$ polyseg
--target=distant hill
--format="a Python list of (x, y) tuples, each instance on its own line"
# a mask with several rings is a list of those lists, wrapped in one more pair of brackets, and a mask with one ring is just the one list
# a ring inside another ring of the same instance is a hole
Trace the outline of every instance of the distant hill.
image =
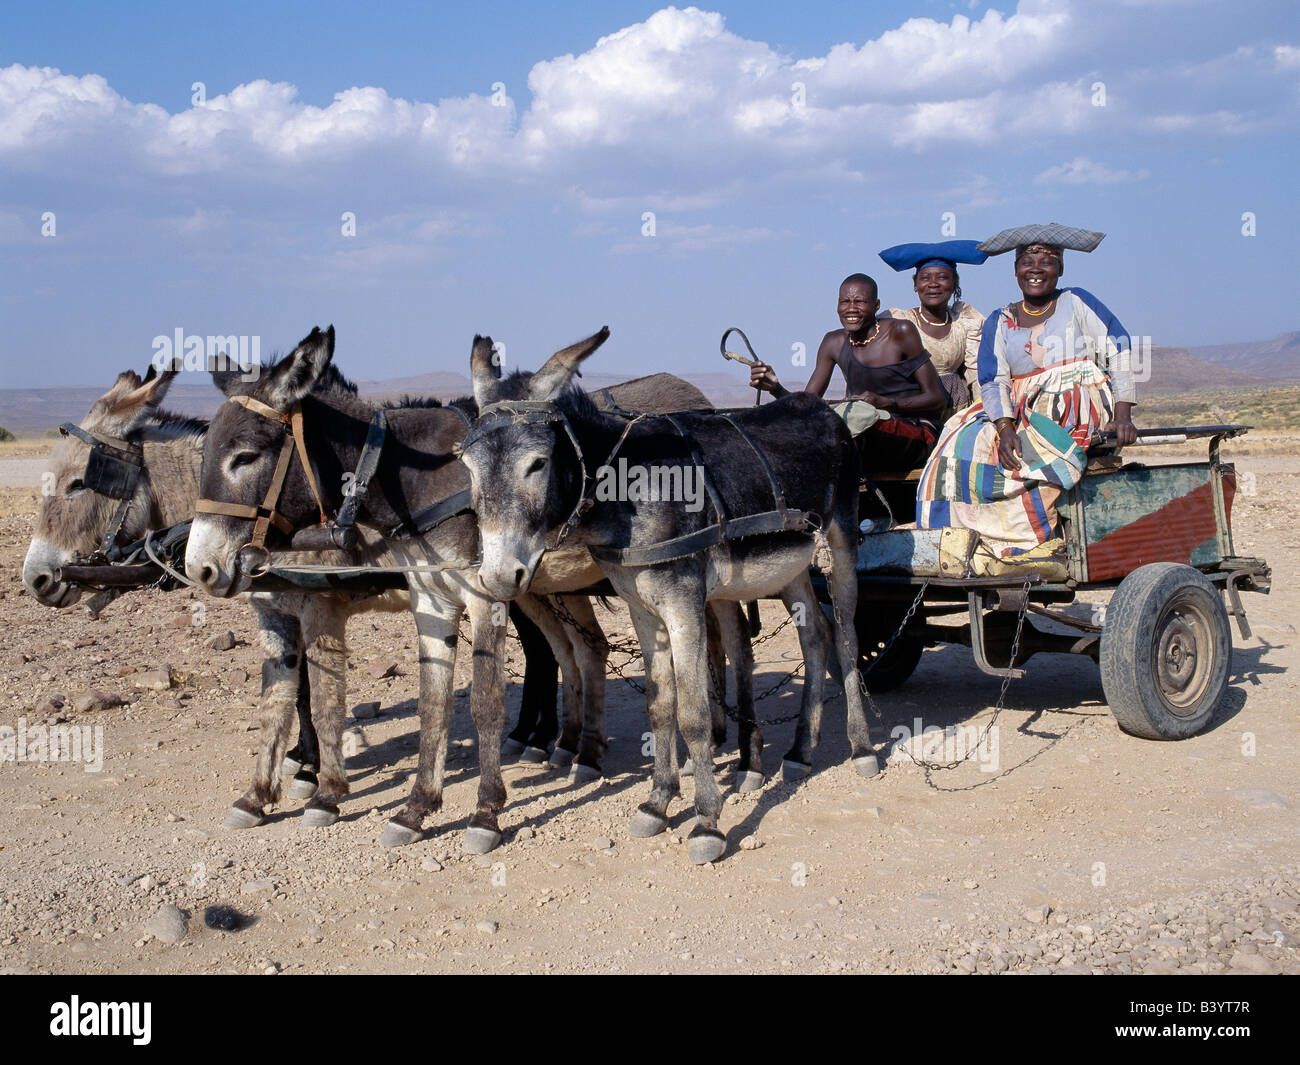
[(1300, 380), (1300, 332), (1288, 332), (1268, 340), (1189, 348), (1191, 355), (1218, 365), (1256, 374), (1275, 380)]
[[(1139, 385), (1139, 400), (1144, 395), (1268, 389), (1274, 383), (1300, 381), (1300, 331), (1263, 341), (1191, 348), (1153, 347), (1150, 353), (1150, 379)], [(111, 381), (102, 385), (31, 389), (0, 389), (0, 424), (20, 435), (39, 435), (65, 421), (80, 421)], [(359, 381), (361, 394), (371, 398), (407, 395), (433, 395), (445, 400), (471, 393), (469, 374), (434, 370), (425, 374), (381, 380)], [(739, 364), (721, 363), (719, 370), (681, 374), (704, 392), (718, 407), (752, 407), (756, 393), (748, 386), (748, 370)], [(177, 382), (168, 394), (167, 407), (178, 412), (204, 417), (213, 414), (221, 398), (212, 385)], [(580, 380), (583, 388), (594, 390), (657, 371), (655, 367), (644, 367), (642, 373), (585, 373)], [(781, 376), (787, 387), (801, 387), (810, 369), (784, 369)], [(837, 374), (828, 392), (828, 399), (840, 398), (843, 388)]]
[(1225, 364), (1219, 364), (1195, 353), (1207, 350), (1152, 346), (1150, 350), (1150, 379), (1138, 384), (1139, 401), (1144, 393), (1184, 392), (1209, 389), (1235, 389), (1267, 387), (1275, 378), (1270, 375), (1249, 372), (1242, 368)]

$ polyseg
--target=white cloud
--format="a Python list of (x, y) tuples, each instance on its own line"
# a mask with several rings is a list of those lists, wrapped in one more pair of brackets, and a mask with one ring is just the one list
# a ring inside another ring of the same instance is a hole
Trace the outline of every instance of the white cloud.
[(1034, 183), (1039, 185), (1062, 184), (1073, 185), (1096, 184), (1116, 184), (1144, 180), (1150, 176), (1149, 170), (1143, 169), (1136, 172), (1122, 169), (1114, 170), (1081, 155), (1068, 162), (1048, 168), (1035, 176)]
[(1300, 48), (1292, 45), (1279, 45), (1274, 47), (1274, 58), (1277, 65), (1280, 69), (1291, 70), (1300, 69)]

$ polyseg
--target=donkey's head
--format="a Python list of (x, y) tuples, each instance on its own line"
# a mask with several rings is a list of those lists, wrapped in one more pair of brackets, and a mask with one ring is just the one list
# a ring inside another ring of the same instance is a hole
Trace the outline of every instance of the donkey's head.
[(249, 577), (238, 565), (241, 549), (255, 541), (255, 528), (263, 538), (283, 544), (285, 534), (316, 520), (315, 498), (299, 457), (281, 454), (290, 429), (280, 416), (286, 416), (327, 377), (334, 349), (335, 333), (332, 325), (324, 333), (317, 327), (288, 355), (250, 382), (237, 370), (213, 370), (213, 381), (227, 398), (212, 419), (205, 443), (200, 484), (200, 503), (189, 534), (185, 562), (187, 575), (211, 594), (226, 598), (248, 589)]
[(75, 434), (66, 433), (54, 450), (33, 536), (21, 573), (27, 591), (46, 606), (68, 607), (80, 599), (81, 587), (54, 580), (54, 572), (78, 555), (89, 555), (101, 545), (124, 499), (129, 501), (115, 542), (125, 543), (138, 538), (155, 526), (149, 524), (157, 514), (151, 479), (142, 471), (138, 476), (119, 445), (136, 446), (145, 430), (160, 424), (158, 406), (178, 372), (171, 369), (158, 376), (152, 367), (143, 379), (131, 370), (121, 373), (112, 387), (94, 403), (79, 427), (96, 441), (93, 445)]
[[(570, 389), (581, 362), (595, 352), (610, 334), (607, 326), (595, 335), (557, 353), (530, 378), (517, 376), (500, 381), (492, 371), (490, 342), (477, 337), (471, 359), (475, 397), (480, 407), (480, 420), (470, 434), (461, 456), (471, 475), (472, 494), (482, 542), (480, 578), (487, 593), (499, 599), (512, 599), (527, 590), (546, 546), (546, 533), (564, 524), (578, 500), (583, 482), (582, 463), (572, 446), (562, 417), (549, 417), (545, 409), (514, 417), (504, 408), (493, 409), (490, 404), (518, 399), (559, 404), (556, 412), (567, 406), (591, 406), (585, 396)], [(511, 384), (526, 384), (526, 395), (509, 394)]]

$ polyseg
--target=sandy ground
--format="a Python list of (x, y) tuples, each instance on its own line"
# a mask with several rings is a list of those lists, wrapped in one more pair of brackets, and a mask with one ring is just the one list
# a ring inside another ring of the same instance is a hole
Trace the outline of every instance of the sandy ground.
[[(1235, 519), (1238, 553), (1266, 557), (1275, 569), (1272, 595), (1246, 597), (1255, 636), (1236, 641), (1229, 693), (1208, 731), (1182, 743), (1151, 743), (1122, 734), (1105, 706), (1097, 669), (1089, 659), (1038, 655), (996, 724), (997, 755), (927, 774), (897, 750), (880, 778), (862, 781), (847, 762), (842, 699), (831, 704), (813, 776), (790, 785), (776, 772), (794, 726), (769, 729), (764, 790), (728, 799), (722, 822), (729, 850), (715, 866), (690, 867), (685, 852), (692, 784), (672, 810), (672, 833), (647, 841), (629, 837), (627, 818), (648, 792), (644, 701), (620, 680), (610, 680), (607, 779), (581, 787), (542, 767), (511, 766), (504, 846), (487, 857), (462, 856), (459, 843), (476, 787), (476, 751), (465, 697), (457, 698), (446, 806), (421, 842), (394, 852), (376, 844), (386, 816), (403, 801), (415, 763), (413, 629), (406, 616), (362, 616), (351, 622), (350, 704), (379, 699), (383, 715), (355, 726), (343, 820), (328, 830), (303, 830), (290, 800), (258, 830), (226, 832), (220, 822), (251, 776), (260, 657), (248, 608), (180, 593), (135, 592), (92, 621), (83, 606), (55, 615), (22, 592), (19, 573), (37, 497), (19, 469), (0, 494), (0, 590), (6, 637), (0, 653), (0, 725), (63, 723), (102, 729), (102, 771), (70, 763), (0, 763), (0, 970), (22, 972), (651, 971), (833, 972), (1300, 972), (1300, 852), (1296, 612), (1300, 571), (1300, 459), (1294, 438), (1237, 447), (1239, 470), (1254, 475), (1254, 495), (1239, 498)], [(976, 671), (966, 648), (931, 648), (908, 684), (879, 698), (878, 743), (897, 726), (981, 726), (989, 721), (999, 682)], [(798, 648), (790, 628), (758, 649), (760, 691), (793, 666)], [(75, 712), (71, 700), (93, 686), (129, 700), (115, 709)], [(165, 691), (135, 689), (130, 673), (170, 666), (175, 686)], [(797, 704), (799, 682), (760, 706), (760, 717), (784, 716)], [(735, 733), (717, 768), (729, 794)], [(204, 641), (229, 629), (239, 642), (216, 653)], [(176, 905), (187, 925), (169, 930), (159, 911)], [(613, 631), (629, 631), (623, 611), (600, 615)], [(781, 618), (779, 603), (762, 607), (768, 630)], [(511, 680), (508, 709), (513, 719), (520, 690)], [(65, 708), (36, 705), (58, 694)], [(390, 662), (399, 675), (373, 679)], [(469, 676), (463, 648), (457, 682)]]

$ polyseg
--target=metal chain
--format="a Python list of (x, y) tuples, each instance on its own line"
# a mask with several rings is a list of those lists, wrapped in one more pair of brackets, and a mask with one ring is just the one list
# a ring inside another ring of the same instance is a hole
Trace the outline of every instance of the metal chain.
[[(950, 762), (941, 763), (917, 758), (912, 753), (910, 747), (903, 748), (913, 763), (929, 772), (937, 770), (948, 770), (956, 768), (970, 759), (982, 747), (998, 717), (1004, 708), (1004, 700), (1012, 678), (1009, 673), (1003, 676), (997, 701), (994, 708), (994, 712), (978, 739), (963, 757)], [(1028, 597), (1030, 583), (1027, 579), (1021, 588), (1022, 598), (1008, 663), (1008, 669), (1014, 667), (1019, 649), (1021, 636), (1029, 602)]]

